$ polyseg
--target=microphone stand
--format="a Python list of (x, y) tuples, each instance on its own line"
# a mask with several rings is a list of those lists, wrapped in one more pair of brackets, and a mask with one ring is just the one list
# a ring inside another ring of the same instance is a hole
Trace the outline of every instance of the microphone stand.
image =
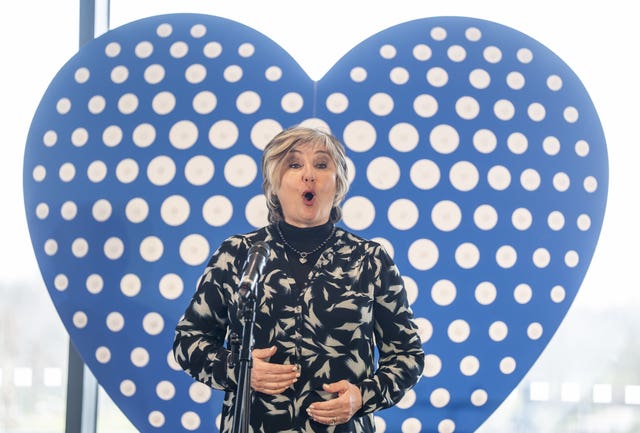
[(253, 291), (241, 286), (239, 300), (239, 310), (238, 314), (243, 322), (242, 339), (240, 343), (236, 332), (231, 335), (231, 341), (235, 351), (238, 351), (238, 342), (240, 345), (238, 359), (233, 355), (234, 360), (233, 365), (236, 358), (239, 363), (239, 371), (235, 402), (232, 433), (249, 433), (249, 426), (251, 402), (251, 379), (252, 357), (251, 351), (253, 344), (253, 330), (255, 321), (256, 295)]

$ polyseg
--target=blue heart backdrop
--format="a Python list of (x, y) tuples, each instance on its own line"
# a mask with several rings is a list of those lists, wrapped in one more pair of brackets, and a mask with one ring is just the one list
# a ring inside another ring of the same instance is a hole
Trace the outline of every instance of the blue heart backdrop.
[(329, 129), (345, 143), (349, 155), (351, 190), (344, 203), (343, 226), (363, 236), (381, 241), (393, 256), (403, 276), (427, 355), (421, 382), (395, 407), (376, 414), (378, 432), (471, 432), (477, 429), (514, 389), (550, 341), (576, 295), (590, 263), (602, 225), (608, 186), (606, 143), (596, 111), (577, 75), (554, 53), (525, 34), (493, 22), (463, 17), (432, 17), (399, 24), (368, 38), (337, 62), (321, 80), (314, 82), (281, 47), (255, 30), (224, 18), (197, 14), (174, 14), (147, 18), (115, 29), (87, 44), (59, 70), (40, 102), (29, 132), (24, 161), (24, 196), (29, 229), (42, 276), (70, 337), (103, 388), (139, 431), (146, 433), (216, 432), (222, 395), (194, 381), (179, 369), (170, 355), (174, 328), (211, 253), (225, 237), (267, 224), (259, 164), (263, 147), (280, 129), (301, 123)]

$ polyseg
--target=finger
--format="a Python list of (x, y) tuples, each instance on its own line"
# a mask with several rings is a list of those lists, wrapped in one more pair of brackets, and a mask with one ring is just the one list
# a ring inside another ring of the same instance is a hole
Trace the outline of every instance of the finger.
[(268, 348), (254, 349), (253, 349), (251, 353), (253, 358), (258, 359), (264, 360), (270, 358), (277, 350), (276, 346), (272, 346)]

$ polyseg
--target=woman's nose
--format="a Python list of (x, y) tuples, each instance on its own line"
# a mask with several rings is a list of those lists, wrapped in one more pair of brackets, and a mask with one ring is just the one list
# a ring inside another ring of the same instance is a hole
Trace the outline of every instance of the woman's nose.
[(311, 182), (315, 181), (315, 175), (313, 169), (305, 169), (303, 173), (303, 181), (306, 182)]

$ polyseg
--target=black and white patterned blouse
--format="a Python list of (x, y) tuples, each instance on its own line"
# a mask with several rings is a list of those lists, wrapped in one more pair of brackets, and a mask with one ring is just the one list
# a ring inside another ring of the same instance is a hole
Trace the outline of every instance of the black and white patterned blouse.
[[(418, 380), (423, 370), (424, 354), (400, 274), (392, 260), (380, 245), (338, 228), (311, 270), (305, 286), (299, 288), (288, 270), (289, 254), (272, 224), (245, 235), (233, 236), (224, 241), (213, 255), (199, 281), (196, 292), (176, 330), (174, 353), (177, 361), (185, 371), (197, 380), (225, 392), (220, 429), (226, 433), (232, 431), (237, 371), (228, 367), (229, 350), (224, 345), (231, 329), (242, 335), (242, 323), (238, 315), (237, 289), (249, 248), (254, 242), (265, 241), (271, 246), (271, 252), (258, 283), (258, 297), (254, 330), (255, 348), (278, 347), (270, 362), (300, 366), (301, 375), (295, 383), (282, 394), (274, 395), (253, 392), (250, 423), (253, 432), (374, 432), (373, 412), (395, 405)], [(321, 385), (343, 379), (358, 386), (362, 392), (363, 406), (348, 423), (330, 426), (315, 422), (305, 411), (311, 403), (329, 398)], [(376, 363), (375, 353), (376, 347), (379, 355)]]

